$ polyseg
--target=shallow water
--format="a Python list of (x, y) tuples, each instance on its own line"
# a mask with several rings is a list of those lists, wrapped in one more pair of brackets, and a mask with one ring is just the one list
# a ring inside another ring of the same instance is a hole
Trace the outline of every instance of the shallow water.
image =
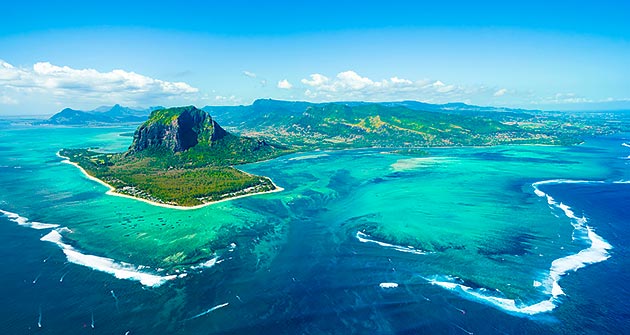
[(286, 191), (234, 200), (190, 211), (161, 208), (137, 201), (105, 195), (106, 188), (83, 177), (80, 172), (54, 155), (60, 148), (89, 146), (108, 151), (123, 151), (132, 140), (119, 134), (131, 131), (129, 127), (89, 129), (3, 126), (0, 136), (0, 208), (8, 214), (0, 216), (2, 267), (7, 270), (0, 283), (6, 302), (1, 308), (3, 333), (83, 333), (86, 328), (101, 333), (273, 333), (499, 333), (621, 333), (628, 330), (628, 278), (622, 269), (627, 268), (627, 204), (630, 199), (630, 184), (613, 182), (630, 180), (628, 140), (622, 136), (591, 139), (584, 145), (575, 147), (522, 146), (514, 147), (430, 149), (430, 157), (408, 157), (375, 150), (356, 150), (297, 154), (242, 167), (250, 172), (269, 176)]

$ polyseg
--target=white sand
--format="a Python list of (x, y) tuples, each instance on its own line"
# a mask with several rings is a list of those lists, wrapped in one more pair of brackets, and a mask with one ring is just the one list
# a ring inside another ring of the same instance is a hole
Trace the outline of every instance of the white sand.
[[(256, 195), (279, 192), (285, 190), (278, 186), (268, 177), (275, 189), (272, 190), (252, 193), (236, 196), (214, 201), (206, 202), (202, 204), (194, 206), (179, 206), (155, 202), (147, 199), (135, 197), (125, 194), (118, 193), (114, 187), (99, 179), (87, 173), (88, 172), (76, 163), (70, 161), (68, 157), (63, 156), (57, 151), (57, 156), (64, 159), (62, 162), (76, 167), (89, 179), (103, 185), (109, 189), (105, 194), (132, 199), (144, 202), (156, 206), (173, 209), (184, 210), (191, 210), (200, 208), (218, 203), (232, 200)], [(246, 172), (239, 170), (240, 171), (246, 173)]]

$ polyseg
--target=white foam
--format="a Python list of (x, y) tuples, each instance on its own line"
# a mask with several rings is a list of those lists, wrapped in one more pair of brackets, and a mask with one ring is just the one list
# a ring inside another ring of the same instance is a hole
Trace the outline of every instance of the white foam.
[(582, 240), (590, 244), (588, 248), (582, 249), (578, 253), (559, 258), (552, 261), (547, 279), (545, 281), (545, 286), (546, 292), (551, 294), (553, 299), (554, 298), (564, 294), (562, 288), (559, 284), (559, 280), (570, 271), (575, 271), (588, 265), (604, 261), (610, 257), (608, 252), (612, 247), (610, 244), (594, 232), (592, 228), (586, 225), (588, 221), (584, 216), (580, 217), (576, 216), (574, 211), (566, 204), (556, 202), (548, 195), (538, 189), (538, 185), (550, 184), (573, 183), (594, 183), (598, 184), (605, 183), (601, 181), (574, 180), (548, 180), (532, 184), (537, 195), (547, 197), (549, 205), (559, 209), (569, 218), (571, 223), (574, 228), (574, 237), (576, 232), (586, 232), (583, 236)]
[(213, 307), (207, 310), (192, 317), (185, 320), (186, 321), (190, 320), (203, 316), (212, 312), (218, 309), (225, 307), (229, 305), (229, 303), (225, 303)]
[(177, 275), (172, 275), (162, 276), (140, 271), (139, 269), (148, 268), (145, 266), (135, 266), (131, 264), (122, 262), (117, 262), (109, 258), (92, 255), (83, 254), (67, 244), (63, 243), (63, 238), (59, 231), (63, 229), (58, 230), (54, 230), (40, 239), (43, 241), (51, 242), (61, 247), (69, 262), (88, 267), (95, 270), (111, 274), (120, 279), (135, 280), (146, 286), (155, 287), (162, 285), (167, 281), (177, 278)]
[(578, 252), (578, 253), (554, 260), (551, 265), (549, 277), (552, 281), (552, 285), (551, 294), (555, 297), (564, 293), (558, 283), (561, 277), (568, 273), (568, 272), (575, 271), (588, 265), (600, 262), (607, 260), (610, 256), (608, 251), (613, 247), (593, 231), (591, 227), (586, 227), (588, 239), (591, 241), (591, 246)]
[(536, 195), (540, 197), (544, 197), (545, 195), (545, 193), (541, 191), (537, 188), (535, 188), (534, 191)]
[(215, 265), (220, 263), (219, 257), (217, 256), (213, 258), (201, 263), (196, 266), (191, 267), (192, 269), (209, 268), (215, 266)]
[(384, 289), (395, 288), (399, 287), (398, 286), (398, 283), (390, 282), (382, 282), (384, 283), (380, 283), (379, 286)]
[(328, 156), (330, 155), (323, 153), (325, 154), (319, 154), (307, 155), (290, 158), (287, 160), (292, 161), (298, 161), (302, 160), (315, 159)]
[(29, 221), (29, 219), (18, 214), (3, 210), (0, 209), (0, 213), (7, 217), (12, 221), (18, 224), (18, 225), (27, 227), (40, 230), (43, 229), (50, 229), (58, 227), (58, 225), (54, 224), (42, 223), (33, 221)]
[(611, 245), (600, 236), (596, 234), (592, 228), (587, 225), (588, 220), (584, 216), (578, 217), (568, 205), (556, 202), (552, 197), (540, 190), (537, 186), (548, 184), (575, 183), (594, 183), (598, 184), (605, 183), (604, 181), (572, 180), (563, 180), (557, 179), (537, 182), (532, 184), (535, 194), (540, 197), (545, 197), (549, 205), (562, 211), (570, 220), (575, 232), (585, 232), (580, 239), (590, 245), (586, 248), (581, 250), (577, 253), (556, 259), (552, 261), (547, 277), (542, 281), (533, 281), (533, 287), (541, 288), (550, 295), (549, 299), (530, 305), (518, 304), (515, 300), (489, 295), (485, 289), (474, 289), (456, 282), (450, 277), (427, 279), (430, 283), (455, 292), (461, 295), (496, 307), (510, 313), (532, 315), (551, 311), (555, 308), (558, 301), (558, 297), (565, 294), (558, 281), (569, 272), (575, 271), (588, 265), (604, 261), (610, 257), (608, 250), (612, 249)]
[(464, 297), (498, 308), (507, 312), (519, 315), (534, 315), (539, 313), (548, 312), (555, 308), (554, 298), (529, 305), (518, 303), (515, 300), (491, 295), (487, 289), (474, 289), (459, 283), (453, 282), (450, 277), (446, 277), (439, 279), (437, 277), (432, 279), (428, 279), (429, 283), (433, 284), (454, 292)]
[(416, 254), (420, 255), (427, 254), (427, 252), (415, 248), (411, 246), (401, 246), (375, 240), (369, 235), (359, 231), (356, 234), (356, 238), (363, 243), (374, 243), (383, 247), (390, 248), (397, 251)]
[(630, 144), (626, 143), (622, 143), (621, 145), (625, 147), (630, 147)]

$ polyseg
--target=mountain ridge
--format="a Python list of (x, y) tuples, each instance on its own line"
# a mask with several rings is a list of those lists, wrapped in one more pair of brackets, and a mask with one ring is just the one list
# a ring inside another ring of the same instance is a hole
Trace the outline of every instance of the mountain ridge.
[(152, 111), (164, 108), (161, 106), (150, 107), (146, 109), (136, 109), (115, 104), (114, 106), (101, 106), (93, 110), (86, 111), (69, 108), (65, 108), (44, 121), (41, 121), (37, 124), (54, 125), (94, 125), (103, 124), (132, 123), (141, 122), (147, 119), (147, 118)]

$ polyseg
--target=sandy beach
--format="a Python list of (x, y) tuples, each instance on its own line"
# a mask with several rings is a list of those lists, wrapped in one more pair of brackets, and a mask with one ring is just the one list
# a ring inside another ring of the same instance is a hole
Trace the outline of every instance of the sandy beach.
[(59, 151), (55, 155), (63, 159), (62, 163), (73, 165), (83, 173), (85, 177), (102, 185), (108, 188), (107, 195), (122, 197), (144, 202), (152, 205), (171, 209), (184, 210), (192, 210), (201, 208), (212, 205), (217, 203), (224, 202), (246, 197), (270, 193), (280, 192), (284, 190), (284, 188), (277, 186), (271, 179), (267, 177), (275, 188), (272, 190), (246, 194), (230, 197), (224, 199), (208, 202), (194, 206), (180, 206), (155, 202), (147, 199), (131, 196), (126, 194), (118, 193), (114, 187), (100, 179), (97, 178), (91, 175), (77, 163), (70, 161), (69, 157), (62, 156)]

